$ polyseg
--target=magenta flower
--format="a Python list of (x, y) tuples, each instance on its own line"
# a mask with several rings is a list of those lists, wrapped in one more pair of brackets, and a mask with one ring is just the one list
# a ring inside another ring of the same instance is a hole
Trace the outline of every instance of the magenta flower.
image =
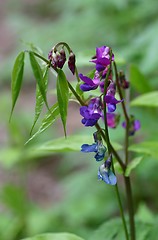
[[(96, 48), (96, 55), (93, 61), (92, 59), (91, 62), (95, 63), (96, 65), (96, 70), (100, 72), (105, 70), (105, 69), (110, 63), (110, 48), (106, 46), (101, 46), (103, 47)], [(112, 61), (114, 60), (114, 56), (112, 53)]]
[(92, 79), (88, 77), (83, 75), (84, 74), (79, 74), (79, 78), (85, 83), (83, 84), (81, 84), (80, 87), (82, 91), (88, 91), (96, 89), (99, 85), (100, 83), (100, 77), (98, 72), (96, 71), (93, 79)]
[(107, 119), (107, 123), (108, 127), (112, 128), (116, 128), (116, 126), (117, 126), (119, 122), (120, 116), (119, 114), (111, 113), (107, 113), (106, 115)]

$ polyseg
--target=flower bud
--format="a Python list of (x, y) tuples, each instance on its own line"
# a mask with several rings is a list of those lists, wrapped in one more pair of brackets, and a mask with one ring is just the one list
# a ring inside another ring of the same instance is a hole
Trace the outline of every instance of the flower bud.
[(68, 66), (73, 75), (75, 74), (75, 55), (72, 51), (69, 56), (68, 62)]
[(57, 50), (53, 48), (48, 54), (48, 59), (49, 59), (51, 63), (54, 68), (58, 68), (62, 69), (63, 65), (64, 66), (66, 59), (66, 55), (64, 49), (62, 49), (58, 52)]
[(119, 76), (120, 86), (124, 89), (128, 89), (130, 84), (128, 80), (127, 82), (124, 72), (123, 74), (123, 71), (121, 71), (119, 72)]

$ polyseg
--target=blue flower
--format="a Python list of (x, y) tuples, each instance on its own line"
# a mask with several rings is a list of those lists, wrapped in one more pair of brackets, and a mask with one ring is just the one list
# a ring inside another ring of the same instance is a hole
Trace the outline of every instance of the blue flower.
[(110, 185), (115, 185), (117, 183), (117, 179), (114, 173), (110, 170), (112, 160), (112, 156), (110, 153), (110, 155), (106, 161), (99, 167), (98, 174), (98, 180), (102, 180), (106, 183)]
[(96, 161), (100, 161), (104, 159), (105, 153), (107, 149), (106, 148), (102, 143), (103, 142), (96, 142), (98, 143), (94, 143), (91, 145), (87, 144), (83, 144), (81, 147), (81, 151), (84, 152), (94, 152), (96, 153), (94, 157), (96, 160)]
[(107, 165), (106, 167), (106, 162), (100, 166), (98, 172), (98, 180), (102, 180), (107, 184), (111, 185), (115, 185), (117, 183), (117, 179), (115, 175), (110, 169)]

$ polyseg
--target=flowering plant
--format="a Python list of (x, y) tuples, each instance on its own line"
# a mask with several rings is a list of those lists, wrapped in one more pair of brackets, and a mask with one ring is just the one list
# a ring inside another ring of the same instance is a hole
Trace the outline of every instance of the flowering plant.
[[(68, 102), (73, 96), (80, 106), (81, 124), (84, 127), (94, 128), (93, 137), (91, 144), (83, 142), (80, 148), (82, 153), (94, 153), (94, 157), (97, 162), (101, 162), (96, 171), (96, 175), (104, 184), (112, 185), (115, 189), (118, 201), (122, 223), (124, 229), (125, 239), (136, 240), (135, 229), (135, 225), (134, 210), (130, 174), (131, 170), (139, 163), (138, 159), (131, 161), (129, 150), (130, 138), (132, 138), (141, 127), (139, 120), (129, 112), (128, 107), (129, 103), (126, 98), (126, 92), (129, 91), (130, 85), (122, 71), (118, 71), (114, 53), (110, 47), (105, 46), (97, 47), (95, 55), (90, 61), (94, 69), (90, 74), (85, 75), (78, 72), (76, 65), (76, 57), (69, 45), (64, 42), (60, 42), (53, 47), (48, 54), (48, 58), (44, 57), (37, 52), (31, 50), (22, 52), (18, 56), (15, 62), (12, 74), (12, 104), (11, 117), (21, 88), (23, 76), (25, 54), (28, 52), (32, 69), (37, 83), (36, 100), (35, 117), (31, 133), (40, 115), (44, 102), (48, 110), (48, 112), (39, 131), (32, 135), (28, 141), (32, 140), (36, 136), (45, 130), (60, 116), (63, 126), (65, 136), (67, 136), (66, 124), (67, 116)], [(50, 108), (47, 100), (48, 72), (51, 69), (57, 76), (56, 86), (57, 92), (57, 102)], [(123, 117), (122, 123), (120, 125), (125, 134), (124, 141), (124, 146), (121, 147), (121, 155), (115, 148), (110, 138), (109, 129), (116, 129)], [(119, 179), (117, 175), (118, 168), (122, 174), (125, 185), (126, 196), (129, 218), (129, 228), (126, 218), (119, 191)], [(62, 69), (68, 62), (68, 68), (77, 80), (76, 89), (68, 79)], [(41, 60), (44, 67), (41, 67), (38, 60)], [(87, 92), (90, 93), (87, 98)]]

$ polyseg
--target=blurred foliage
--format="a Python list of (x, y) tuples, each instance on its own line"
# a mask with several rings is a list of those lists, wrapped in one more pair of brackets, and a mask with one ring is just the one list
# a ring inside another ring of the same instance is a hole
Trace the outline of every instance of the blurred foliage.
[[(68, 42), (76, 54), (79, 69), (84, 68), (85, 63), (94, 53), (95, 47), (105, 44), (111, 46), (117, 57), (118, 53), (123, 60), (120, 66), (124, 69), (124, 62), (127, 66), (127, 75), (131, 81), (132, 92), (131, 99), (139, 94), (145, 94), (132, 101), (131, 110), (140, 121), (142, 126), (140, 132), (135, 138), (131, 148), (132, 159), (139, 158), (143, 152), (144, 156), (132, 175), (133, 186), (135, 203), (138, 221), (142, 221), (140, 239), (155, 239), (158, 221), (155, 213), (158, 208), (158, 201), (157, 184), (158, 178), (156, 170), (158, 166), (157, 155), (157, 144), (158, 140), (157, 127), (158, 112), (157, 108), (157, 91), (148, 93), (158, 88), (157, 80), (158, 50), (157, 46), (158, 38), (158, 2), (154, 0), (128, 0), (97, 0), (78, 1), (70, 0), (56, 0), (52, 1), (46, 0), (32, 1), (6, 0), (5, 4), (7, 11), (5, 18), (6, 23), (12, 33), (11, 43), (12, 49), (3, 53), (1, 57), (1, 83), (2, 89), (0, 99), (0, 110), (1, 116), (0, 123), (2, 127), (4, 136), (1, 146), (1, 164), (5, 170), (11, 172), (18, 169), (21, 180), (17, 185), (14, 181), (3, 185), (0, 191), (1, 212), (0, 225), (0, 239), (7, 240), (15, 240), (46, 232), (71, 232), (77, 234), (86, 239), (105, 239), (105, 229), (109, 229), (109, 235), (114, 233), (110, 230), (111, 222), (100, 225), (111, 217), (115, 217), (119, 215), (114, 189), (96, 181), (96, 163), (89, 157), (76, 152), (70, 154), (60, 149), (58, 143), (61, 139), (53, 140), (60, 134), (57, 130), (58, 125), (54, 125), (54, 128), (47, 130), (24, 147), (25, 142), (30, 138), (29, 134), (33, 120), (33, 104), (27, 109), (19, 104), (15, 111), (11, 124), (8, 123), (11, 105), (10, 92), (6, 86), (10, 81), (11, 71), (15, 57), (19, 50), (28, 48), (32, 43), (42, 48), (45, 56), (54, 44), (62, 40)], [(55, 148), (54, 153), (60, 152), (61, 156), (57, 166), (55, 166), (57, 178), (62, 187), (61, 200), (50, 205), (45, 208), (32, 201), (27, 194), (25, 182), (29, 169), (40, 162), (45, 163), (46, 157), (52, 155), (52, 163), (55, 159), (51, 148)], [(123, 135), (121, 125), (116, 131), (110, 130), (111, 138), (120, 144)], [(29, 87), (34, 88), (28, 65), (25, 70), (25, 83), (29, 83)], [(38, 132), (43, 123), (39, 122), (33, 131)], [(70, 148), (77, 150), (80, 143), (78, 140), (78, 145), (73, 144)], [(117, 228), (120, 228), (120, 220), (114, 219)], [(125, 199), (122, 187), (121, 194), (124, 203)], [(86, 134), (86, 130), (78, 130), (82, 133)], [(145, 140), (143, 144), (138, 144), (141, 140)], [(24, 91), (31, 91), (24, 87)], [(46, 141), (45, 145), (39, 145)], [(148, 228), (152, 224), (153, 229)], [(122, 228), (118, 234), (122, 234)], [(43, 146), (45, 149), (39, 151)]]

